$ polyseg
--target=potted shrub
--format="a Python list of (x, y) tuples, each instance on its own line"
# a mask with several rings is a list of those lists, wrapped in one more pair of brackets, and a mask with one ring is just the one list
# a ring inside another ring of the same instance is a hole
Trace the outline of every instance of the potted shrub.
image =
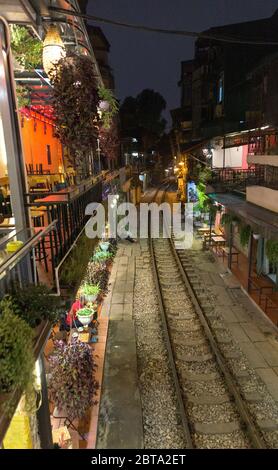
[(78, 320), (85, 326), (88, 326), (92, 320), (94, 315), (94, 311), (93, 309), (88, 307), (84, 307), (84, 308), (78, 310), (77, 313)]
[(108, 270), (106, 269), (106, 265), (100, 263), (96, 263), (91, 261), (88, 264), (85, 278), (88, 283), (97, 284), (98, 284), (102, 293), (105, 293), (107, 289), (109, 274)]
[(37, 285), (27, 284), (21, 288), (17, 286), (12, 289), (9, 297), (13, 305), (14, 313), (23, 319), (33, 328), (39, 325), (42, 320), (47, 320), (54, 324), (58, 321), (63, 310), (60, 305), (60, 300), (56, 297), (50, 295), (50, 291), (45, 285)]
[(77, 339), (73, 339), (71, 343), (66, 344), (60, 341), (55, 343), (54, 353), (49, 357), (51, 369), (51, 374), (49, 378), (49, 389), (50, 397), (54, 402), (58, 411), (65, 416), (69, 417), (70, 419), (83, 418), (90, 407), (98, 402), (94, 399), (98, 389), (98, 384), (94, 376), (96, 365), (93, 359), (91, 347), (86, 343), (81, 342)]
[(103, 263), (112, 258), (114, 256), (108, 251), (104, 251), (97, 249), (94, 254), (92, 260), (93, 261), (97, 263)]
[[(33, 340), (34, 334), (32, 329), (25, 321), (14, 314), (13, 305), (10, 299), (4, 298), (0, 303), (0, 393), (9, 393), (17, 388), (23, 391), (33, 382), (33, 374), (35, 362), (33, 352)], [(14, 405), (13, 400), (5, 402), (5, 411), (9, 413), (12, 409)]]
[(94, 302), (97, 298), (100, 292), (100, 288), (98, 284), (93, 284), (85, 283), (81, 288), (81, 295), (84, 296), (86, 302)]

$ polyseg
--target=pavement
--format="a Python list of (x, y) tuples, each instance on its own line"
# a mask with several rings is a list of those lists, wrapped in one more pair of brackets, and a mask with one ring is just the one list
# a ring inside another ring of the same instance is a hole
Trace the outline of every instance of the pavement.
[(135, 325), (132, 317), (135, 270), (135, 258), (140, 252), (140, 243), (132, 243), (125, 241), (121, 241), (114, 262), (110, 278), (109, 292), (102, 306), (102, 317), (109, 318), (108, 334), (102, 384), (102, 390), (99, 414), (96, 449), (143, 449), (143, 435), (142, 412), (138, 382)]

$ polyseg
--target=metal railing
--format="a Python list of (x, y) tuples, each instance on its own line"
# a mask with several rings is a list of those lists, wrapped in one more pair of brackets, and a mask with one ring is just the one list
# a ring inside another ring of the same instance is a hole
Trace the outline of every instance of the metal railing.
[[(45, 196), (47, 197), (37, 199), (27, 204), (33, 211), (35, 221), (44, 226), (51, 224), (55, 219), (56, 225), (55, 239), (53, 241), (53, 254), (55, 267), (56, 267), (68, 251), (82, 230), (88, 218), (85, 214), (85, 210), (87, 205), (92, 202), (101, 202), (102, 194), (102, 183), (99, 181), (80, 194), (79, 195), (77, 190), (73, 192), (66, 192), (52, 193)], [(26, 196), (30, 197), (30, 194)], [(38, 215), (36, 217), (36, 211)]]
[[(52, 250), (47, 254), (46, 241), (52, 240), (53, 234), (56, 230), (56, 220), (46, 227), (34, 232), (32, 229), (22, 230), (18, 232), (14, 229), (6, 236), (1, 240), (0, 247), (0, 252), (2, 259), (0, 263), (0, 292), (3, 296), (14, 284), (21, 286), (25, 283), (31, 283), (36, 284), (40, 281), (41, 271), (39, 265), (43, 260), (47, 267), (46, 272), (54, 271), (55, 267), (55, 259), (51, 254)], [(8, 243), (15, 240), (22, 243), (14, 252), (8, 252)]]

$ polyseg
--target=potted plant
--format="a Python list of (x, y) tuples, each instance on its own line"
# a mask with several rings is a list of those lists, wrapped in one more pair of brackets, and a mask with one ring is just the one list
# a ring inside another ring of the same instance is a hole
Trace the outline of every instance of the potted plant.
[(9, 297), (13, 305), (14, 313), (26, 321), (27, 324), (33, 328), (37, 327), (43, 320), (47, 320), (54, 324), (58, 321), (63, 310), (62, 309), (59, 298), (50, 295), (50, 290), (44, 285), (25, 284), (21, 289), (17, 284), (10, 292)]
[(112, 91), (103, 86), (98, 87), (98, 93), (99, 99), (98, 108), (100, 113), (101, 119), (104, 129), (109, 130), (114, 117), (117, 113), (119, 109), (119, 105), (118, 102), (114, 96)]
[(270, 239), (266, 241), (266, 255), (270, 263), (272, 263), (275, 268), (276, 266), (276, 285), (275, 290), (278, 290), (278, 241)]
[(104, 240), (100, 242), (99, 245), (102, 251), (106, 252), (109, 248), (109, 242)]
[(246, 247), (248, 245), (251, 233), (251, 229), (250, 225), (243, 225), (240, 230), (240, 242), (242, 246), (242, 247)]
[(113, 254), (108, 251), (103, 251), (99, 249), (97, 249), (94, 254), (92, 260), (93, 261), (98, 263), (102, 263), (105, 262), (111, 258), (112, 258)]
[(73, 339), (71, 343), (66, 344), (62, 341), (56, 342), (53, 354), (49, 358), (51, 373), (48, 384), (50, 397), (54, 402), (58, 411), (72, 420), (78, 418), (83, 418), (90, 407), (97, 403), (94, 397), (98, 389), (98, 384), (94, 377), (96, 365), (93, 359), (91, 347), (86, 343), (81, 342), (77, 339)]
[(77, 313), (78, 320), (85, 326), (88, 326), (92, 320), (94, 315), (94, 310), (91, 308), (85, 307), (83, 308), (78, 310)]
[[(12, 301), (8, 298), (3, 298), (0, 303), (0, 393), (9, 393), (17, 389), (24, 391), (33, 382), (33, 374), (35, 362), (33, 352), (33, 340), (34, 334), (31, 328), (25, 321), (14, 314)], [(5, 410), (9, 415), (15, 405), (12, 399), (5, 402)]]
[(97, 284), (98, 284), (100, 288), (102, 293), (105, 293), (107, 289), (109, 274), (108, 270), (106, 269), (106, 265), (104, 265), (100, 263), (92, 262), (92, 261), (88, 263), (88, 264), (85, 278), (88, 283)]
[(85, 297), (85, 301), (88, 302), (94, 302), (100, 292), (100, 288), (98, 284), (93, 284), (85, 283), (81, 288), (81, 295), (83, 295)]

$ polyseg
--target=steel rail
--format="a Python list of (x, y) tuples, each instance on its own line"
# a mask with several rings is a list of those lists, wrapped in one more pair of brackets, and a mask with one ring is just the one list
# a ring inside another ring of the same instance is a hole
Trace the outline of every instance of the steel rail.
[[(174, 384), (175, 392), (178, 404), (179, 412), (184, 434), (186, 441), (188, 449), (193, 449), (194, 445), (192, 440), (188, 416), (185, 408), (182, 393), (175, 362), (168, 326), (163, 299), (160, 286), (159, 279), (153, 245), (153, 241), (151, 237), (151, 229), (150, 224), (151, 218), (149, 212), (148, 217), (149, 221), (148, 228), (149, 242), (151, 257), (151, 261), (158, 302), (161, 318), (164, 337), (168, 354), (168, 357)], [(160, 189), (156, 192), (156, 196), (157, 195)], [(165, 196), (166, 191), (164, 191)]]
[(235, 384), (233, 375), (230, 371), (225, 359), (219, 348), (212, 331), (207, 321), (197, 297), (192, 287), (188, 276), (176, 251), (172, 237), (169, 237), (170, 244), (174, 258), (176, 262), (185, 285), (196, 312), (198, 316), (210, 345), (220, 369), (225, 379), (229, 391), (233, 398), (242, 421), (243, 426), (248, 435), (250, 441), (255, 449), (264, 449), (268, 447), (246, 404), (237, 385)]

